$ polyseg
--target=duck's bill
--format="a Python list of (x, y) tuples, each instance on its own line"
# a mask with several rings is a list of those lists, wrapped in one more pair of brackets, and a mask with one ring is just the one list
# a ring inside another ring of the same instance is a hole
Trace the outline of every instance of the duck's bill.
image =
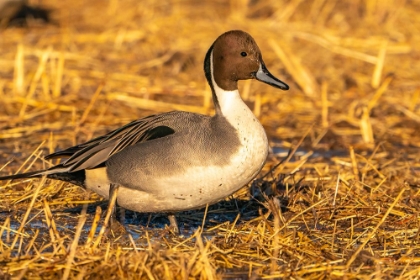
[(255, 77), (258, 80), (265, 83), (275, 87), (284, 90), (288, 90), (289, 88), (289, 86), (280, 80), (275, 77), (269, 72), (263, 62), (262, 64), (261, 62), (259, 70), (256, 72)]

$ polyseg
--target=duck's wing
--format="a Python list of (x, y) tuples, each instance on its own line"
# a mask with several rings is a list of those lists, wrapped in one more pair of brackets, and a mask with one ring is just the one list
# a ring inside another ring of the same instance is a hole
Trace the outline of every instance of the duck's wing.
[(71, 147), (65, 150), (48, 155), (46, 159), (61, 157), (70, 157), (60, 164), (50, 169), (48, 173), (65, 172), (74, 172), (85, 169), (91, 169), (99, 166), (103, 164), (113, 155), (127, 147), (137, 143), (168, 136), (177, 132), (186, 123), (192, 118), (195, 120), (209, 117), (207, 116), (185, 112), (176, 111), (150, 116), (132, 122), (122, 127), (96, 138), (82, 144)]

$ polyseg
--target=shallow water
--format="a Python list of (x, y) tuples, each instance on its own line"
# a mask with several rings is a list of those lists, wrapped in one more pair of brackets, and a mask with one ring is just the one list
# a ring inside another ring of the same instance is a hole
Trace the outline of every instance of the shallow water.
[[(126, 210), (124, 227), (127, 233), (121, 233), (122, 239), (119, 239), (115, 242), (129, 245), (128, 234), (132, 237), (138, 249), (147, 248), (149, 241), (156, 242), (161, 242), (163, 236), (174, 238), (174, 237), (183, 239), (191, 237), (202, 226), (205, 209), (181, 212), (176, 215), (180, 232), (179, 236), (174, 235), (168, 228), (169, 221), (165, 214), (152, 214), (138, 213)], [(241, 210), (242, 212), (240, 222), (244, 222), (259, 215), (255, 205), (247, 202), (238, 202), (237, 205), (231, 201), (224, 201), (209, 207), (202, 237), (210, 239), (214, 236), (216, 231), (211, 231), (212, 227), (225, 223), (232, 223), (237, 217)], [(27, 222), (21, 231), (24, 237), (24, 243), (29, 242), (38, 231), (36, 242), (44, 242), (51, 239), (49, 229), (44, 212), (33, 210), (27, 220)], [(72, 240), (78, 224), (82, 207), (74, 207), (61, 211), (52, 211), (53, 219), (56, 225), (57, 232), (63, 237), (67, 235)], [(0, 213), (1, 226), (5, 220), (9, 217), (11, 222), (2, 233), (0, 237), (3, 243), (9, 246), (11, 245), (25, 213), (24, 211), (15, 212), (12, 217), (11, 213), (4, 211)], [(91, 230), (97, 203), (93, 205), (89, 206), (86, 216), (87, 218), (82, 230), (82, 234), (79, 241), (79, 245), (85, 243)], [(103, 224), (107, 203), (100, 202), (102, 210), (101, 218), (95, 232), (95, 239), (98, 234)], [(17, 242), (15, 249), (20, 245)], [(146, 238), (146, 230), (148, 234)], [(53, 250), (52, 246), (49, 250)], [(254, 210), (248, 208), (255, 208)]]

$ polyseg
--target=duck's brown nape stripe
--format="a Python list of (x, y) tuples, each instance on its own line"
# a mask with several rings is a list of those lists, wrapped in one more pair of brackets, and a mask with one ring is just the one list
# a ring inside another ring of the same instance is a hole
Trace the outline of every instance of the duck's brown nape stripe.
[(220, 107), (217, 96), (215, 93), (215, 91), (214, 86), (212, 81), (213, 79), (212, 67), (212, 63), (211, 58), (212, 60), (212, 55), (214, 47), (214, 43), (209, 49), (206, 54), (204, 62), (204, 68), (205, 76), (210, 86), (212, 92), (212, 96), (216, 112), (220, 111)]

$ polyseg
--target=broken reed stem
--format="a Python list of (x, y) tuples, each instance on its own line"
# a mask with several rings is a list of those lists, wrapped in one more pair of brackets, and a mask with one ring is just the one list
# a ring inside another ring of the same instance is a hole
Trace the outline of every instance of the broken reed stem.
[(389, 85), (393, 79), (393, 78), (394, 77), (390, 76), (386, 78), (385, 78), (384, 82), (381, 85), (375, 92), (371, 100), (369, 100), (367, 108), (368, 108), (368, 113), (376, 106), (378, 105), (378, 102), (381, 97), (386, 91), (388, 89)]
[(136, 255), (139, 255), (138, 249), (133, 238), (131, 234), (128, 234), (128, 236), (132, 246), (133, 246), (133, 248), (136, 253)]
[(39, 229), (38, 229), (34, 232), (36, 233), (32, 236), (31, 240), (28, 245), (26, 251), (25, 255), (28, 257), (30, 257), (31, 256), (30, 251), (31, 253), (31, 249), (35, 242), (37, 238), (39, 233)]
[[(32, 199), (27, 209), (19, 227), (16, 234), (14, 239), (10, 247), (10, 254), (12, 253), (13, 249), (19, 238), (23, 239), (23, 236), (20, 235), (25, 225), (31, 211), (35, 203), (37, 197), (41, 188), (45, 183), (46, 179), (46, 176), (43, 176), (32, 195)], [(20, 249), (18, 253), (19, 255), (20, 253)]]
[[(59, 240), (60, 236), (56, 228), (56, 225), (51, 211), (48, 203), (46, 199), (44, 198), (43, 200), (45, 217), (46, 219), (47, 225), (49, 229), (51, 240), (51, 241), (56, 251), (57, 240), (58, 238)], [(61, 242), (61, 248), (60, 248), (62, 252), (65, 252), (65, 248), (63, 244)]]
[(278, 268), (278, 264), (277, 264), (279, 256), (280, 249), (279, 246), (279, 241), (280, 225), (281, 221), (280, 216), (280, 209), (274, 200), (278, 198), (272, 197), (274, 198), (268, 199), (269, 210), (270, 209), (271, 210), (274, 220), (274, 226), (273, 230), (278, 234), (274, 234), (272, 242), (272, 253), (270, 265), (270, 272), (271, 274), (275, 274), (277, 272)]
[(339, 185), (340, 179), (340, 173), (339, 171), (337, 178), (335, 190), (334, 195), (332, 206), (335, 207), (336, 203), (336, 199), (338, 192)]
[(82, 210), (81, 215), (77, 226), (73, 241), (71, 245), (64, 272), (62, 278), (62, 280), (66, 280), (69, 278), (72, 265), (76, 252), (81, 233), (86, 220), (87, 204), (84, 204)]
[(356, 158), (356, 157), (353, 146), (350, 146), (349, 149), (350, 153), (350, 157), (352, 166), (352, 170), (354, 178), (355, 186), (358, 188), (360, 188), (361, 184), (362, 184), (361, 179), (362, 176), (360, 176), (359, 171), (358, 164)]
[(96, 90), (88, 105), (83, 113), (83, 114), (79, 122), (79, 125), (83, 124), (86, 120), (86, 119), (98, 98), (100, 94), (101, 93), (104, 86), (104, 84), (100, 84)]
[(99, 206), (97, 206), (96, 209), (94, 218), (92, 222), (91, 229), (88, 236), (86, 243), (86, 247), (90, 247), (92, 244), (94, 236), (96, 232), (97, 227), (100, 221), (102, 210), (103, 209)]
[(113, 191), (111, 197), (109, 198), (109, 202), (106, 214), (104, 221), (104, 223), (93, 246), (93, 250), (97, 248), (97, 247), (101, 241), (106, 229), (108, 225), (108, 223), (113, 212), (115, 207), (118, 193), (119, 186), (117, 185)]
[(323, 128), (327, 128), (329, 126), (328, 115), (328, 106), (329, 108), (328, 99), (328, 83), (325, 81), (323, 81), (321, 87), (321, 91), (322, 109), (322, 126)]
[(196, 244), (198, 245), (199, 253), (200, 251), (200, 256), (199, 261), (201, 261), (203, 265), (206, 272), (205, 274), (208, 278), (209, 280), (214, 279), (214, 274), (215, 274), (209, 260), (208, 256), (208, 252), (210, 247), (212, 243), (211, 241), (207, 241), (205, 247), (202, 238), (202, 234), (201, 236), (202, 229), (198, 228), (195, 235), (196, 239)]
[(28, 104), (26, 100), (30, 100), (34, 94), (38, 83), (42, 76), (45, 70), (45, 66), (48, 59), (52, 51), (52, 47), (49, 47), (46, 51), (45, 50), (40, 58), (40, 61), (38, 67), (32, 80), (27, 95), (25, 96), (25, 101), (22, 105), (21, 109), (19, 113), (19, 118), (21, 118), (22, 119), (25, 114)]
[(370, 120), (370, 112), (367, 107), (368, 106), (363, 106), (362, 111), (362, 115), (360, 121), (360, 132), (365, 143), (368, 144), (373, 144), (374, 142), (374, 138), (371, 121)]
[(24, 62), (24, 47), (22, 43), (18, 44), (15, 60), (14, 67), (14, 80), (13, 78), (14, 86), (14, 91), (17, 95), (22, 96), (24, 95), (25, 89), (25, 85), (24, 80), (25, 82), (24, 67), (25, 63)]
[(228, 243), (229, 239), (233, 233), (235, 227), (240, 217), (240, 213), (239, 212), (232, 224), (229, 230), (228, 229), (228, 233), (225, 237), (225, 243)]
[(10, 225), (10, 216), (7, 216), (3, 224), (4, 225), (0, 225), (0, 253), (4, 254), (4, 247), (7, 247), (7, 245), (3, 243), (3, 241), (2, 239), (4, 231), (6, 231), (5, 236), (6, 234), (6, 243), (9, 243), (10, 241), (10, 234), (11, 230)]
[(359, 171), (357, 161), (355, 155), (354, 149), (353, 146), (351, 146), (349, 147), (350, 153), (350, 157), (352, 164), (353, 175), (354, 175), (356, 181), (358, 181), (360, 180), (359, 175)]
[(209, 204), (206, 204), (205, 210), (202, 222), (202, 223), (201, 227), (203, 231), (204, 230), (204, 226), (206, 221), (206, 216), (207, 218)]
[(57, 98), (60, 97), (61, 93), (63, 77), (65, 60), (65, 56), (63, 52), (60, 52), (58, 58), (58, 62), (55, 74), (55, 79), (53, 91), (53, 98)]
[(377, 61), (375, 65), (374, 72), (373, 72), (371, 84), (373, 88), (378, 88), (380, 84), (381, 80), (381, 77), (383, 69), (385, 63), (385, 59), (388, 42), (388, 40), (384, 40), (380, 45)]

